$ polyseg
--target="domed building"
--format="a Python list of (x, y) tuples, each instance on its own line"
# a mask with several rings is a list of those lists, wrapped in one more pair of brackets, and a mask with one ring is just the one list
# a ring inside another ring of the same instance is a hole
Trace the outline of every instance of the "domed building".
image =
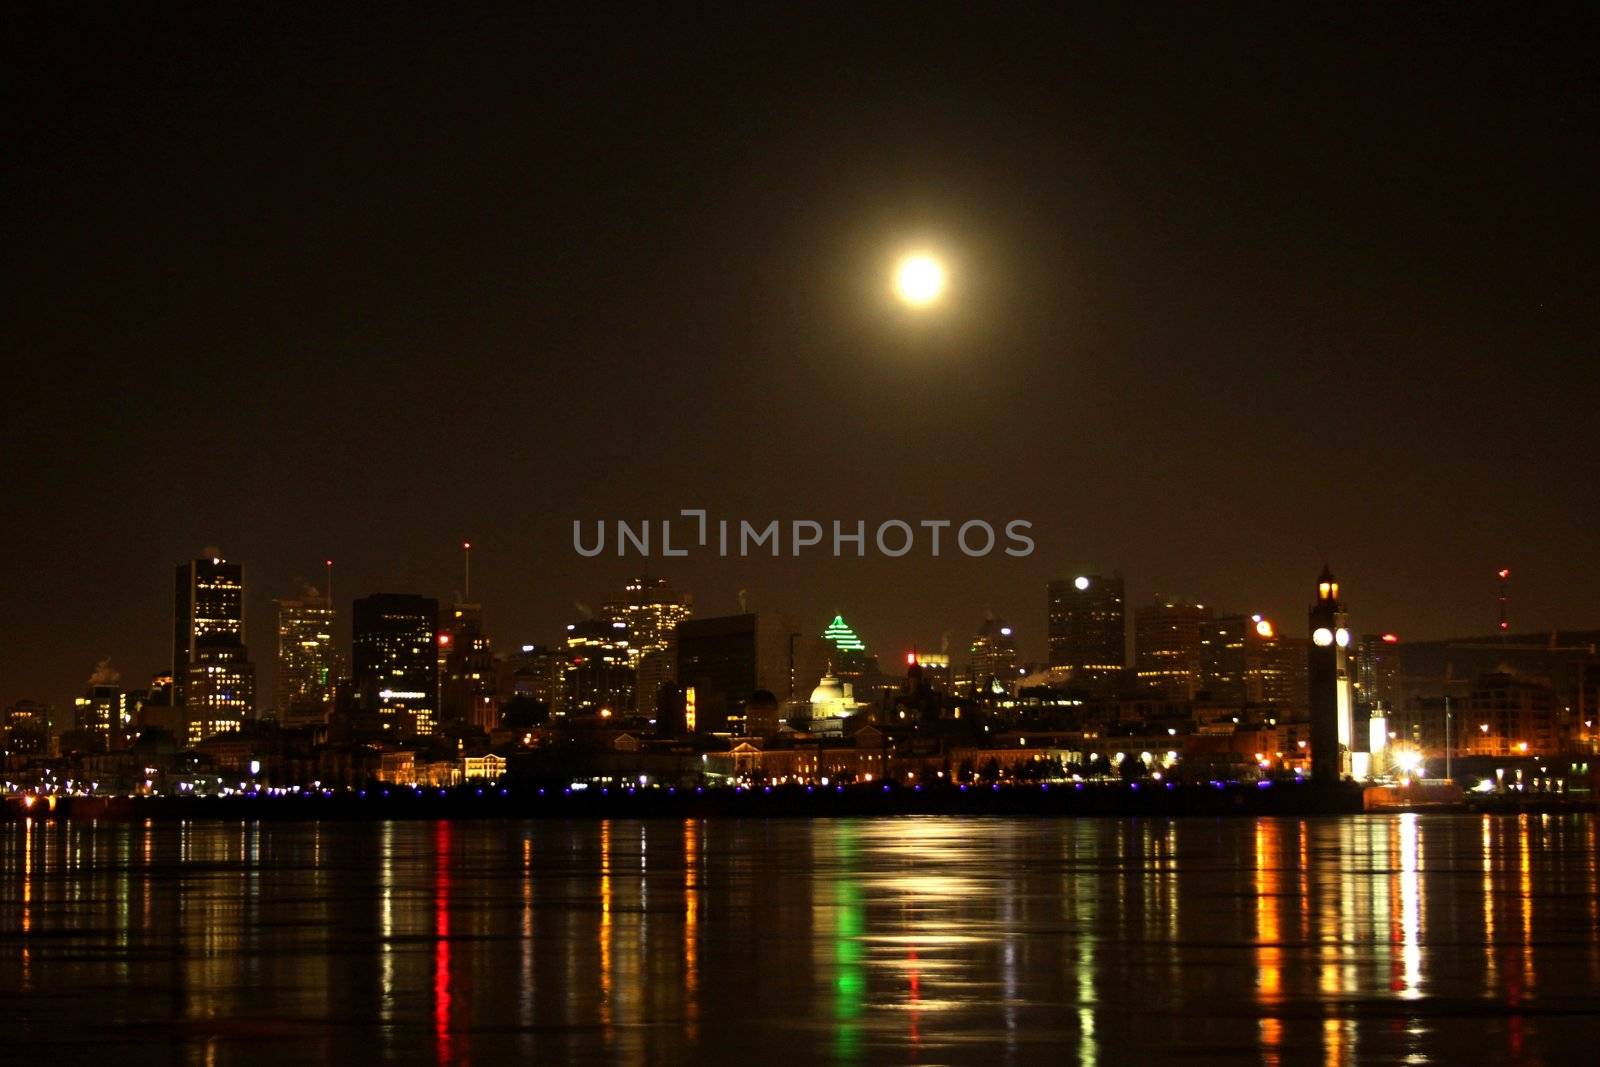
[(843, 718), (849, 714), (848, 706), (854, 703), (853, 688), (849, 683), (843, 683), (834, 675), (830, 664), (829, 668), (812, 691), (810, 699), (811, 711), (810, 717), (814, 720), (820, 719)]
[(820, 734), (842, 734), (845, 720), (859, 711), (864, 706), (856, 701), (852, 683), (837, 678), (830, 663), (827, 669), (811, 692), (810, 700), (802, 715), (808, 724), (808, 732)]

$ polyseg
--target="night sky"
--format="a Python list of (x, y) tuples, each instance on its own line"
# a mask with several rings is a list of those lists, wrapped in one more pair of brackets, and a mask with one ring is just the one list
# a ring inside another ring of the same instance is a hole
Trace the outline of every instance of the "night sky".
[[(553, 639), (584, 605), (597, 608), (641, 561), (581, 560), (571, 549), (571, 520), (663, 518), (697, 505), (729, 519), (1031, 519), (1035, 557), (656, 561), (710, 615), (747, 601), (823, 624), (841, 610), (876, 652), (964, 645), (989, 610), (1013, 621), (1028, 656), (1043, 658), (1044, 581), (1088, 569), (1124, 572), (1133, 603), (1165, 593), (1282, 617), (1298, 633), (1324, 559), (1340, 573), (1356, 629), (1431, 638), (1493, 629), (1495, 569), (1511, 565), (1514, 629), (1600, 625), (1596, 439), (1597, 84), (1588, 21), (1550, 11), (1465, 12), (1430, 4), (1350, 16), (1286, 6), (995, 19), (919, 6), (866, 9), (827, 23), (750, 9), (649, 22), (636, 16), (282, 12), (276, 6), (49, 10), (4, 18), (6, 276), (0, 700), (48, 699), (61, 714), (102, 657), (138, 686), (170, 661), (172, 566), (212, 544), (247, 568), (249, 642), (271, 706), (274, 596), (294, 595), (333, 556), (339, 603), (378, 590), (455, 595), (463, 538), (475, 542), (473, 592), (500, 647)], [(890, 264), (923, 244), (950, 257), (951, 301), (919, 315), (887, 297)]]

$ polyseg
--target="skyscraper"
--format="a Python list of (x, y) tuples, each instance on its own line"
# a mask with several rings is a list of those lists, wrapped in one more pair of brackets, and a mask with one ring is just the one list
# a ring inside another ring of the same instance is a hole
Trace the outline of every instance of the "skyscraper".
[(570, 716), (595, 715), (608, 718), (625, 714), (634, 707), (635, 678), (630, 639), (626, 624), (618, 620), (591, 619), (567, 625), (566, 637), (567, 657), (565, 671), (565, 713)]
[(654, 710), (658, 689), (674, 680), (676, 661), (676, 631), (678, 624), (690, 617), (691, 611), (684, 598), (676, 593), (666, 578), (635, 577), (626, 582), (622, 599), (606, 605), (602, 615), (610, 621), (624, 623), (628, 632), (631, 663), (636, 672), (636, 707), (645, 714)]
[(543, 704), (550, 714), (559, 715), (564, 707), (565, 656), (559, 651), (535, 644), (523, 644), (519, 650), (498, 659), (498, 691), (502, 700), (530, 700)]
[(483, 630), (481, 605), (458, 603), (440, 623), (438, 642), (440, 694), (440, 721), (466, 723), (488, 731), (498, 726), (498, 708), (495, 696), (495, 675), (490, 637)]
[[(771, 694), (781, 702), (796, 696), (796, 676), (809, 676), (803, 686), (810, 687), (823, 668), (821, 642), (803, 637), (794, 618), (765, 612), (686, 621), (679, 626), (678, 683), (687, 694), (693, 690), (696, 712), (694, 730), (701, 732), (741, 732), (747, 703), (759, 690)], [(851, 633), (845, 643), (860, 645)], [(842, 628), (843, 619), (834, 620)]]
[(1049, 664), (1052, 668), (1065, 668), (1072, 684), (1103, 689), (1112, 688), (1120, 681), (1127, 665), (1123, 580), (1120, 576), (1081, 575), (1069, 580), (1053, 580), (1047, 584), (1047, 609)]
[(1218, 702), (1270, 704), (1301, 713), (1309, 706), (1305, 640), (1281, 634), (1274, 623), (1260, 614), (1219, 616), (1201, 621), (1201, 675), (1199, 689)]
[(216, 733), (239, 729), (254, 713), (255, 673), (245, 643), (242, 566), (211, 555), (179, 564), (176, 571), (173, 688), (174, 704), (183, 706), (187, 744), (194, 744)]
[(326, 597), (313, 596), (314, 589), (303, 599), (280, 599), (275, 602), (278, 608), (278, 705), (280, 721), (286, 723), (323, 717), (331, 700), (336, 674), (336, 652), (334, 640), (336, 612)]
[(1203, 605), (1158, 599), (1153, 603), (1141, 606), (1135, 611), (1135, 672), (1140, 685), (1156, 690), (1169, 700), (1191, 700), (1201, 687), (1204, 624), (1212, 618), (1212, 612)]
[[(886, 677), (881, 669), (876, 655), (868, 651), (867, 646), (839, 613), (821, 634), (823, 645), (829, 649), (827, 664), (831, 664), (831, 672), (843, 683), (849, 683), (857, 699), (876, 703), (885, 692), (897, 691), (900, 687), (899, 682)], [(796, 690), (811, 686), (809, 677), (796, 680)], [(798, 649), (802, 640), (797, 633), (794, 641)]]
[(1204, 621), (1201, 627), (1201, 670), (1200, 689), (1213, 701), (1243, 703), (1245, 699), (1245, 635), (1252, 624), (1247, 616), (1226, 614)]
[(376, 715), (385, 734), (395, 739), (432, 735), (436, 723), (438, 666), (436, 650), (438, 601), (418, 595), (380, 593), (355, 601), (352, 614), (352, 678), (361, 703)]
[(1398, 711), (1401, 701), (1400, 649), (1398, 636), (1392, 633), (1378, 635), (1364, 635), (1356, 655), (1354, 686), (1356, 733), (1358, 740), (1362, 735), (1360, 725), (1374, 718), (1387, 717)]

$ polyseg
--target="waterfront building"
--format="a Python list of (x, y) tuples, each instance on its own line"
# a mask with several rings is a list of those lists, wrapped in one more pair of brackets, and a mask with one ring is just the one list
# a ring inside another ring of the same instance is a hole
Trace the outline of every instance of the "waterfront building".
[(1454, 715), (1454, 727), (1451, 746), (1455, 751), (1477, 756), (1509, 757), (1524, 756), (1549, 757), (1558, 755), (1564, 749), (1561, 725), (1561, 705), (1555, 690), (1546, 679), (1522, 676), (1506, 672), (1493, 672), (1479, 677)]

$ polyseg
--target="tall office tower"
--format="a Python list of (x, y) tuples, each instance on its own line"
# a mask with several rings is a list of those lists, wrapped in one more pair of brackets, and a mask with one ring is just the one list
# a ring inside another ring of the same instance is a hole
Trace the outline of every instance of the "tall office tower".
[(518, 651), (496, 658), (498, 695), (503, 702), (518, 699), (535, 701), (544, 705), (551, 715), (562, 714), (564, 700), (565, 656), (555, 650), (536, 644), (523, 644)]
[(1362, 637), (1356, 656), (1353, 688), (1356, 707), (1357, 739), (1362, 736), (1360, 724), (1375, 718), (1387, 718), (1398, 710), (1401, 698), (1400, 650), (1398, 636), (1391, 632), (1379, 635), (1366, 635)]
[(1307, 638), (1275, 633), (1270, 639), (1247, 639), (1247, 647), (1252, 650), (1247, 662), (1246, 683), (1247, 699), (1254, 703), (1268, 704), (1297, 713), (1303, 713), (1310, 707)]
[(308, 588), (305, 599), (277, 599), (278, 615), (278, 706), (280, 723), (293, 724), (324, 719), (328, 710), (337, 676), (337, 657), (334, 638), (336, 614), (329, 598), (310, 595), (316, 591)]
[(417, 595), (378, 593), (354, 602), (352, 616), (352, 667), (354, 688), (363, 706), (375, 714), (386, 736), (395, 739), (432, 736), (436, 723), (438, 688), (437, 634), (438, 600)]
[(1323, 783), (1336, 782), (1350, 774), (1353, 734), (1351, 680), (1349, 668), (1350, 636), (1344, 604), (1340, 599), (1338, 583), (1326, 565), (1318, 580), (1317, 597), (1308, 614), (1311, 640), (1308, 655), (1313, 779)]
[(240, 729), (254, 713), (255, 672), (245, 642), (242, 567), (214, 555), (179, 564), (176, 571), (173, 683), (174, 704), (184, 706), (185, 742), (193, 744), (217, 733)]
[(1054, 580), (1047, 584), (1047, 608), (1049, 665), (1054, 668), (1065, 668), (1072, 684), (1094, 688), (1115, 688), (1127, 666), (1123, 579), (1119, 576), (1080, 575), (1070, 580)]
[(6, 709), (4, 719), (3, 751), (7, 755), (44, 755), (50, 752), (50, 708), (41, 702), (20, 699)]
[(1212, 611), (1203, 605), (1158, 598), (1154, 603), (1139, 607), (1135, 612), (1135, 673), (1140, 684), (1157, 691), (1170, 700), (1190, 700), (1202, 687), (1203, 632), (1205, 625), (1212, 617)]
[(1244, 703), (1246, 699), (1246, 649), (1247, 637), (1257, 625), (1272, 631), (1272, 625), (1264, 619), (1257, 621), (1242, 615), (1217, 616), (1201, 624), (1201, 676), (1199, 688), (1212, 700), (1221, 703)]
[(1305, 639), (1282, 635), (1272, 621), (1259, 614), (1247, 616), (1231, 615), (1201, 621), (1201, 675), (1198, 689), (1217, 702), (1272, 704), (1298, 713), (1310, 707)]
[(568, 625), (566, 630), (565, 713), (569, 716), (621, 717), (634, 709), (635, 679), (631, 643), (626, 624), (618, 620), (592, 619)]
[(971, 695), (982, 696), (993, 691), (993, 683), (998, 682), (1002, 688), (1010, 685), (1018, 677), (1019, 660), (1013, 628), (1003, 620), (990, 617), (981, 624), (969, 647), (968, 664), (963, 689)]
[[(821, 633), (821, 647), (828, 649), (827, 658), (820, 666), (825, 672), (831, 664), (831, 673), (841, 682), (851, 686), (856, 699), (875, 704), (889, 694), (897, 694), (902, 688), (901, 680), (890, 677), (882, 670), (877, 656), (869, 651), (864, 643), (839, 613)], [(797, 698), (814, 686), (811, 677), (821, 678), (821, 674), (811, 675), (812, 663), (802, 655), (806, 668), (802, 673), (806, 677), (797, 677), (793, 698)], [(814, 639), (794, 634), (797, 649), (811, 649), (816, 647)]]
[(481, 605), (457, 603), (440, 623), (437, 642), (438, 648), (440, 696), (440, 723), (466, 723), (488, 731), (498, 726), (498, 705), (496, 700), (494, 664), (490, 637), (483, 630)]
[[(828, 657), (839, 654), (839, 644), (802, 635), (794, 618), (766, 612), (684, 621), (678, 628), (678, 684), (688, 699), (692, 693), (695, 714), (692, 732), (742, 732), (747, 703), (759, 690), (771, 694), (781, 703), (811, 689), (826, 669)], [(846, 645), (859, 645), (852, 634), (840, 634)], [(839, 618), (829, 632), (849, 631)]]
[(676, 625), (690, 617), (691, 611), (684, 598), (676, 593), (666, 578), (635, 577), (627, 582), (621, 599), (606, 605), (602, 614), (608, 621), (624, 623), (629, 635), (632, 665), (638, 673), (635, 704), (642, 713), (654, 711), (658, 689), (673, 681), (676, 661)]

